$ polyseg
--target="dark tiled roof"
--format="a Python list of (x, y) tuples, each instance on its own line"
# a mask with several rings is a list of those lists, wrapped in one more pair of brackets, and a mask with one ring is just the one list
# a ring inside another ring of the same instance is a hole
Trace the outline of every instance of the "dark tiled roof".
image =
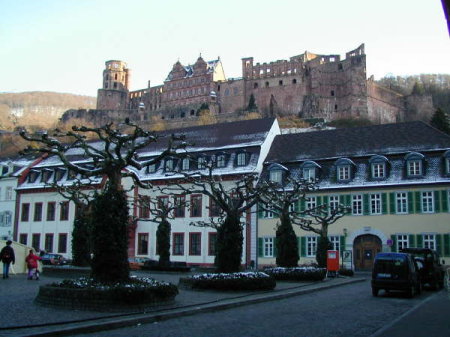
[(422, 122), (402, 123), (390, 124), (353, 128), (309, 132), (276, 136), (265, 162), (277, 162), (282, 163), (291, 161), (308, 160), (342, 157), (366, 156), (373, 154), (387, 154), (402, 153), (410, 151), (424, 151), (450, 148), (450, 136), (445, 134)]

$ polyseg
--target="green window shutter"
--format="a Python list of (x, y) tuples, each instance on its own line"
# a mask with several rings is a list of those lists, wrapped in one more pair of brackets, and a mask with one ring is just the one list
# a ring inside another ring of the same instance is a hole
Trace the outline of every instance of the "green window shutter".
[(422, 234), (417, 234), (416, 236), (417, 248), (423, 248), (423, 238)]
[(444, 234), (443, 237), (443, 245), (444, 247), (443, 256), (450, 256), (450, 234)]
[(294, 201), (294, 210), (295, 212), (299, 212), (300, 211), (299, 202), (300, 201), (296, 201), (295, 203)]
[(326, 204), (328, 207), (329, 202), (329, 198), (330, 197), (326, 196), (321, 197), (323, 198), (323, 204)]
[(381, 196), (382, 210), (382, 214), (387, 214), (387, 195), (386, 193), (382, 193)]
[(434, 191), (434, 203), (435, 213), (437, 213), (441, 212), (441, 202), (440, 198), (441, 194), (440, 191)]
[(391, 235), (391, 239), (393, 243), (391, 247), (391, 252), (397, 252), (397, 239), (396, 235)]
[(370, 214), (370, 205), (369, 196), (368, 194), (364, 194), (363, 197), (363, 214), (366, 215)]
[(262, 206), (260, 202), (258, 205), (258, 218), (264, 218), (264, 211)]
[(437, 234), (436, 237), (436, 250), (440, 256), (443, 256), (444, 253), (443, 248), (444, 248), (442, 242), (442, 234)]
[(274, 243), (273, 252), (273, 256), (276, 257), (277, 255), (277, 245), (276, 243), (277, 239), (275, 236), (273, 241)]
[(316, 199), (316, 205), (318, 206), (322, 205), (323, 201), (322, 196), (317, 196)]
[(420, 213), (422, 212), (421, 207), (421, 192), (417, 192), (419, 191), (415, 192), (415, 213)]
[(351, 206), (351, 195), (345, 195), (345, 205), (347, 206)]
[(263, 257), (263, 238), (258, 238), (258, 255), (259, 257)]
[(299, 203), (300, 208), (300, 212), (306, 211), (305, 210), (305, 199), (301, 199)]
[(391, 192), (393, 193), (389, 193), (389, 202), (390, 214), (395, 214), (396, 212), (396, 206), (395, 193)]
[(345, 249), (345, 236), (340, 236), (340, 250), (342, 253)]
[(416, 248), (416, 236), (414, 234), (410, 234), (408, 237), (408, 242), (409, 246), (408, 247), (412, 248)]
[(442, 212), (447, 212), (449, 211), (448, 202), (449, 204), (448, 195), (448, 191), (446, 190), (442, 190), (441, 192), (442, 208)]
[(414, 208), (413, 197), (413, 192), (409, 192), (407, 193), (408, 199), (408, 213), (410, 214), (414, 213), (414, 209), (413, 206)]
[(301, 245), (300, 245), (301, 247), (300, 248), (301, 256), (304, 257), (306, 256), (306, 237), (300, 237), (301, 241)]

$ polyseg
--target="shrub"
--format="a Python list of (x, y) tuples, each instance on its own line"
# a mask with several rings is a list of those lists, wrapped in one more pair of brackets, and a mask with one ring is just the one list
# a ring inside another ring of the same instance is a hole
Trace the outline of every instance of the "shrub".
[(246, 290), (271, 290), (275, 288), (276, 283), (273, 277), (261, 272), (241, 272), (237, 273), (222, 273), (214, 274), (214, 273), (194, 275), (186, 278), (180, 278), (179, 286), (184, 288), (191, 289), (227, 290), (237, 291)]
[(350, 269), (344, 268), (343, 268), (338, 271), (339, 275), (348, 276), (354, 276), (354, 271)]
[(326, 274), (326, 268), (306, 267), (296, 267), (290, 268), (276, 267), (274, 268), (267, 268), (263, 271), (267, 274), (271, 276), (276, 280), (291, 281), (321, 281), (325, 278)]

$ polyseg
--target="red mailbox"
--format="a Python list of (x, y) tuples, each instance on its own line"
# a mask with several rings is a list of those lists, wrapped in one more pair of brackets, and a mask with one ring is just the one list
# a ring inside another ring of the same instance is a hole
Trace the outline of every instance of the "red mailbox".
[(337, 272), (339, 269), (339, 251), (335, 250), (328, 250), (327, 253), (327, 270)]

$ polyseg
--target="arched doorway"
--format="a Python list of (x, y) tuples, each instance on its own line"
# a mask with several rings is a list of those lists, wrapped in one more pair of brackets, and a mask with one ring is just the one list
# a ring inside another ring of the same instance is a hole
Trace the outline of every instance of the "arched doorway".
[(382, 243), (380, 239), (376, 236), (371, 234), (359, 235), (361, 236), (356, 237), (353, 244), (355, 269), (358, 270), (364, 270), (368, 271), (373, 269), (373, 262), (375, 257), (377, 253), (381, 251), (382, 247)]

